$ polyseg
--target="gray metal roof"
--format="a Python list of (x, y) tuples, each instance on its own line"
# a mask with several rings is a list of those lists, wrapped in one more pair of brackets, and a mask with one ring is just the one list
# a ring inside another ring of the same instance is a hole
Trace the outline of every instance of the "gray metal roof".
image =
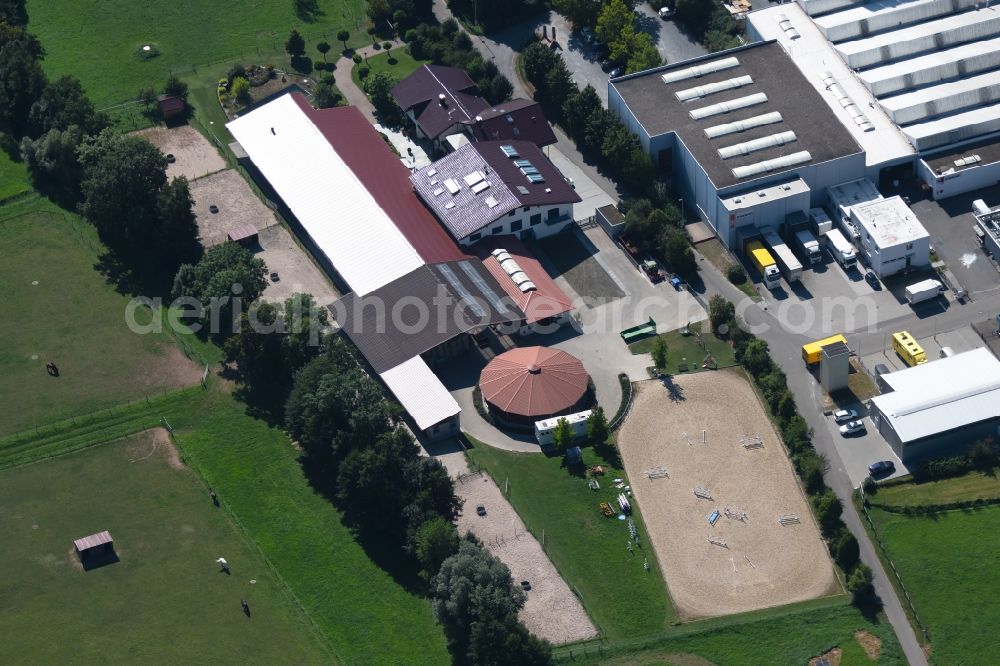
[(974, 350), (900, 371), (881, 375), (881, 379), (892, 388), (893, 392), (872, 398), (872, 402), (885, 417), (903, 442), (910, 442), (993, 418), (1000, 418), (1000, 362), (986, 347)]

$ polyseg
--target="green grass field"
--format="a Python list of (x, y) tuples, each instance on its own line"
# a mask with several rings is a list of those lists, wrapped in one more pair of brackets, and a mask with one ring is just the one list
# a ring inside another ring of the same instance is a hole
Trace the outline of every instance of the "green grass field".
[[(132, 99), (143, 85), (161, 86), (170, 71), (184, 73), (208, 64), (242, 60), (247, 63), (287, 65), (288, 59), (283, 46), (291, 29), (298, 29), (307, 42), (306, 55), (314, 60), (321, 57), (316, 48), (317, 43), (324, 40), (331, 44), (334, 53), (343, 47), (335, 38), (340, 28), (352, 31), (351, 47), (367, 43), (365, 0), (318, 0), (321, 13), (313, 22), (305, 22), (295, 15), (292, 0), (263, 0), (235, 3), (218, 0), (151, 0), (139, 3), (126, 0), (77, 0), (73, 2), (52, 2), (45, 0), (28, 0), (29, 30), (40, 38), (48, 54), (44, 62), (50, 76), (72, 74), (80, 78), (93, 101), (100, 107)], [(162, 54), (147, 60), (138, 59), (135, 52), (146, 44), (154, 44)]]
[[(581, 655), (579, 650), (574, 652), (572, 663), (590, 663), (611, 666), (639, 665), (706, 666), (713, 663), (722, 666), (745, 666), (807, 664), (810, 658), (824, 654), (836, 646), (842, 650), (840, 665), (845, 666), (907, 664), (891, 627), (886, 621), (870, 622), (843, 599), (832, 604), (828, 601), (804, 604), (782, 609), (773, 609), (731, 618), (724, 625), (717, 620), (689, 625), (653, 646), (642, 649), (612, 647), (603, 654), (590, 648), (587, 655)], [(858, 630), (866, 631), (881, 640), (881, 649), (877, 660), (871, 660), (853, 635)]]
[(909, 483), (880, 487), (877, 495), (870, 498), (872, 502), (879, 505), (898, 506), (911, 506), (943, 504), (980, 499), (990, 499), (1000, 497), (1000, 477), (996, 473), (990, 475), (979, 472), (971, 472), (959, 477), (921, 483)]
[[(369, 77), (381, 72), (387, 72), (400, 81), (429, 60), (418, 60), (413, 58), (403, 46), (388, 52), (369, 57), (366, 65), (370, 68)], [(362, 84), (358, 76), (358, 70), (366, 64), (353, 66), (351, 73), (352, 80), (360, 89)], [(393, 59), (390, 61), (390, 54)]]
[(933, 662), (941, 664), (969, 664), (992, 663), (991, 654), (1000, 647), (1000, 640), (991, 632), (1000, 618), (1000, 609), (992, 592), (1000, 587), (1000, 558), (996, 535), (1000, 530), (1000, 506), (972, 511), (950, 511), (923, 517), (909, 517), (872, 508), (871, 516), (923, 624), (928, 628)]
[[(712, 354), (719, 368), (730, 367), (736, 365), (733, 350), (729, 343), (710, 334), (701, 334), (702, 328), (708, 328), (707, 322), (692, 322), (689, 328), (691, 335), (684, 336), (679, 329), (660, 334), (666, 343), (668, 350), (668, 361), (666, 371), (672, 374), (683, 374), (680, 368), (682, 363), (686, 363), (690, 371), (700, 371), (702, 360), (708, 353)], [(629, 345), (630, 351), (634, 354), (649, 353), (653, 348), (656, 337), (650, 336)], [(697, 341), (700, 334), (701, 344)]]
[[(509, 479), (510, 501), (532, 533), (540, 540), (544, 529), (546, 548), (550, 558), (568, 584), (578, 591), (589, 614), (607, 637), (614, 639), (640, 637), (660, 632), (676, 619), (654, 553), (639, 547), (631, 555), (625, 547), (629, 537), (625, 522), (606, 518), (599, 511), (599, 501), (612, 501), (618, 492), (610, 485), (613, 478), (625, 476), (621, 470), (612, 466), (591, 448), (583, 449), (585, 465), (603, 464), (608, 472), (599, 479), (600, 491), (591, 491), (584, 478), (573, 475), (563, 467), (561, 457), (505, 452), (474, 442), (468, 456), (477, 464), (487, 469), (502, 489)], [(636, 506), (635, 518), (641, 543), (645, 544), (645, 527)], [(643, 560), (649, 558), (650, 572), (644, 571)]]
[[(0, 435), (122, 403), (200, 380), (200, 367), (185, 358), (168, 333), (136, 335), (125, 324), (127, 298), (116, 292), (93, 269), (100, 247), (93, 228), (80, 219), (38, 199), (0, 209), (0, 275), (8, 315), (0, 323), (0, 395), (4, 395), (4, 407), (0, 414)], [(45, 363), (50, 360), (57, 364), (61, 377), (53, 378), (46, 373)]]
[(25, 166), (21, 163), (14, 162), (4, 151), (0, 151), (0, 202), (15, 196), (22, 194), (31, 190), (29, 179)]
[[(330, 658), (312, 627), (250, 544), (233, 528), (223, 511), (214, 508), (203, 485), (189, 469), (172, 467), (168, 457), (169, 445), (154, 447), (153, 433), (148, 432), (72, 455), (0, 473), (0, 528), (6, 536), (0, 554), (0, 565), (5, 573), (0, 585), (0, 663), (328, 663)], [(73, 552), (72, 540), (103, 530), (111, 531), (121, 561), (84, 572)], [(215, 560), (222, 555), (231, 563), (232, 575), (221, 574)], [(244, 617), (239, 600), (248, 599), (252, 617)]]

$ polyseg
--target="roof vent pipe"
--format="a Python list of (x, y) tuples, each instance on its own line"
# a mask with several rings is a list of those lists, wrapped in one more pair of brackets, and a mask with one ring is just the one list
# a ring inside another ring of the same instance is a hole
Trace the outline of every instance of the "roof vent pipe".
[(446, 108), (447, 108), (446, 97), (445, 93), (440, 93), (438, 96), (439, 103), (441, 107)]

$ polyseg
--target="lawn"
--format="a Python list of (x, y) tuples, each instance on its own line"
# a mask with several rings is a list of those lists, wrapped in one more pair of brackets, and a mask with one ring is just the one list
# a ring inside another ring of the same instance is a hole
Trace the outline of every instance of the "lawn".
[[(391, 51), (368, 57), (367, 65), (370, 69), (369, 77), (381, 72), (386, 72), (400, 81), (422, 65), (431, 61), (414, 59), (407, 51), (405, 47), (398, 47)], [(361, 89), (362, 83), (358, 76), (358, 69), (366, 65), (362, 64), (353, 66), (351, 73), (352, 80)]]
[[(590, 490), (584, 478), (564, 469), (561, 457), (506, 452), (473, 442), (468, 455), (472, 461), (486, 469), (501, 488), (509, 484), (511, 502), (528, 528), (540, 541), (544, 530), (545, 546), (550, 558), (565, 580), (581, 597), (585, 608), (604, 635), (611, 639), (633, 638), (659, 633), (676, 619), (653, 551), (636, 548), (632, 554), (625, 547), (629, 537), (625, 522), (606, 518), (599, 512), (599, 501), (612, 501), (617, 492), (611, 485), (612, 480), (625, 474), (590, 448), (583, 449), (585, 465), (603, 464), (608, 473), (599, 478), (600, 492)], [(637, 507), (634, 516), (641, 544), (645, 544), (646, 531)], [(648, 559), (650, 571), (644, 571), (643, 560)]]
[(971, 511), (950, 511), (923, 517), (910, 517), (873, 508), (870, 513), (887, 551), (887, 557), (893, 561), (920, 619), (929, 631), (932, 659), (938, 664), (961, 664), (992, 663), (990, 656), (1000, 647), (1000, 642), (992, 632), (1000, 618), (1000, 607), (996, 603), (993, 592), (1000, 587), (1000, 552), (997, 548), (996, 534), (1000, 531), (1000, 506)]
[[(124, 323), (128, 298), (114, 291), (93, 268), (101, 248), (92, 227), (79, 218), (34, 198), (31, 202), (0, 208), (0, 281), (4, 286), (8, 315), (0, 323), (0, 394), (5, 397), (0, 417), (0, 435), (89, 412), (199, 381), (202, 368), (185, 358), (168, 333), (133, 334)], [(56, 363), (61, 375), (57, 379), (46, 374), (45, 363), (50, 360)]]
[[(729, 367), (737, 365), (731, 345), (726, 341), (719, 338), (714, 335), (701, 333), (703, 322), (693, 322), (688, 327), (689, 335), (684, 335), (680, 329), (660, 334), (668, 348), (668, 361), (666, 371), (672, 374), (682, 374), (687, 371), (693, 372), (700, 371), (702, 361), (709, 352), (714, 358), (719, 368)], [(650, 336), (629, 345), (630, 351), (634, 354), (651, 353), (657, 336)], [(681, 370), (683, 363), (687, 363), (688, 371)]]
[[(190, 470), (170, 465), (169, 444), (154, 445), (152, 431), (72, 455), (0, 472), (0, 529), (5, 535), (0, 561), (4, 573), (0, 588), (0, 663), (329, 663), (330, 657), (312, 627), (259, 555), (209, 499), (205, 488)], [(103, 530), (111, 531), (121, 561), (84, 572), (73, 552), (72, 540)], [(231, 563), (232, 576), (221, 573), (215, 560), (222, 555)], [(239, 600), (247, 599), (252, 617), (244, 617)]]
[[(872, 622), (842, 599), (834, 603), (822, 602), (770, 610), (731, 618), (724, 624), (717, 621), (685, 625), (683, 629), (647, 648), (613, 648), (594, 655), (592, 647), (586, 657), (575, 651), (573, 663), (591, 663), (609, 666), (668, 664), (680, 666), (705, 666), (710, 663), (726, 666), (756, 666), (764, 664), (807, 664), (810, 658), (821, 655), (838, 646), (842, 651), (841, 662), (844, 666), (866, 664), (907, 664), (891, 627), (886, 621)], [(860, 629), (882, 640), (878, 661), (871, 660), (853, 635)]]
[[(718, 239), (713, 238), (694, 245), (695, 249), (711, 262), (720, 273), (725, 276), (727, 267), (737, 263), (732, 256), (722, 245)], [(735, 285), (738, 289), (754, 301), (758, 302), (762, 299), (754, 284), (749, 277), (740, 284)]]
[[(307, 44), (307, 56), (315, 60), (322, 57), (316, 49), (317, 42), (327, 40), (335, 54), (344, 46), (335, 39), (339, 29), (349, 29), (353, 35), (348, 44), (356, 47), (367, 42), (365, 0), (319, 0), (320, 14), (309, 23), (296, 16), (292, 0), (260, 0), (235, 4), (221, 0), (148, 0), (140, 3), (127, 0), (78, 0), (71, 2), (28, 0), (29, 29), (40, 38), (47, 54), (44, 64), (49, 76), (72, 74), (80, 78), (93, 101), (101, 107), (132, 99), (143, 85), (161, 85), (171, 71), (183, 74), (213, 63), (241, 62), (289, 66), (284, 44), (293, 27), (301, 33)], [(153, 44), (161, 55), (142, 61), (135, 53), (145, 44)]]
[(32, 190), (26, 168), (23, 163), (14, 162), (6, 152), (0, 150), (0, 202)]
[(1000, 477), (996, 473), (989, 475), (979, 472), (971, 472), (960, 477), (920, 483), (909, 483), (880, 487), (877, 494), (869, 499), (877, 505), (901, 506), (932, 505), (980, 499), (990, 499), (1000, 497)]

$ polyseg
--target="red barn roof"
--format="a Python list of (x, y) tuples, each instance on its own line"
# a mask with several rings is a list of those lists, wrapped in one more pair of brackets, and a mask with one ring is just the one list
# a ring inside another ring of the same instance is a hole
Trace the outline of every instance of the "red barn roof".
[(302, 94), (295, 93), (291, 96), (321, 133), (425, 262), (432, 263), (461, 260), (468, 257), (416, 196), (409, 180), (410, 172), (389, 148), (382, 137), (356, 107), (347, 106), (316, 110)]
[[(525, 323), (530, 324), (574, 310), (573, 302), (558, 286), (527, 247), (513, 235), (488, 236), (473, 247), (489, 272), (526, 315)], [(522, 292), (491, 252), (496, 249), (505, 249), (537, 288), (527, 292)]]
[(479, 384), (484, 399), (492, 405), (507, 413), (530, 418), (541, 418), (568, 412), (578, 404), (588, 389), (588, 376), (580, 360), (563, 351), (538, 346), (523, 348), (514, 348), (492, 359), (481, 373)]

